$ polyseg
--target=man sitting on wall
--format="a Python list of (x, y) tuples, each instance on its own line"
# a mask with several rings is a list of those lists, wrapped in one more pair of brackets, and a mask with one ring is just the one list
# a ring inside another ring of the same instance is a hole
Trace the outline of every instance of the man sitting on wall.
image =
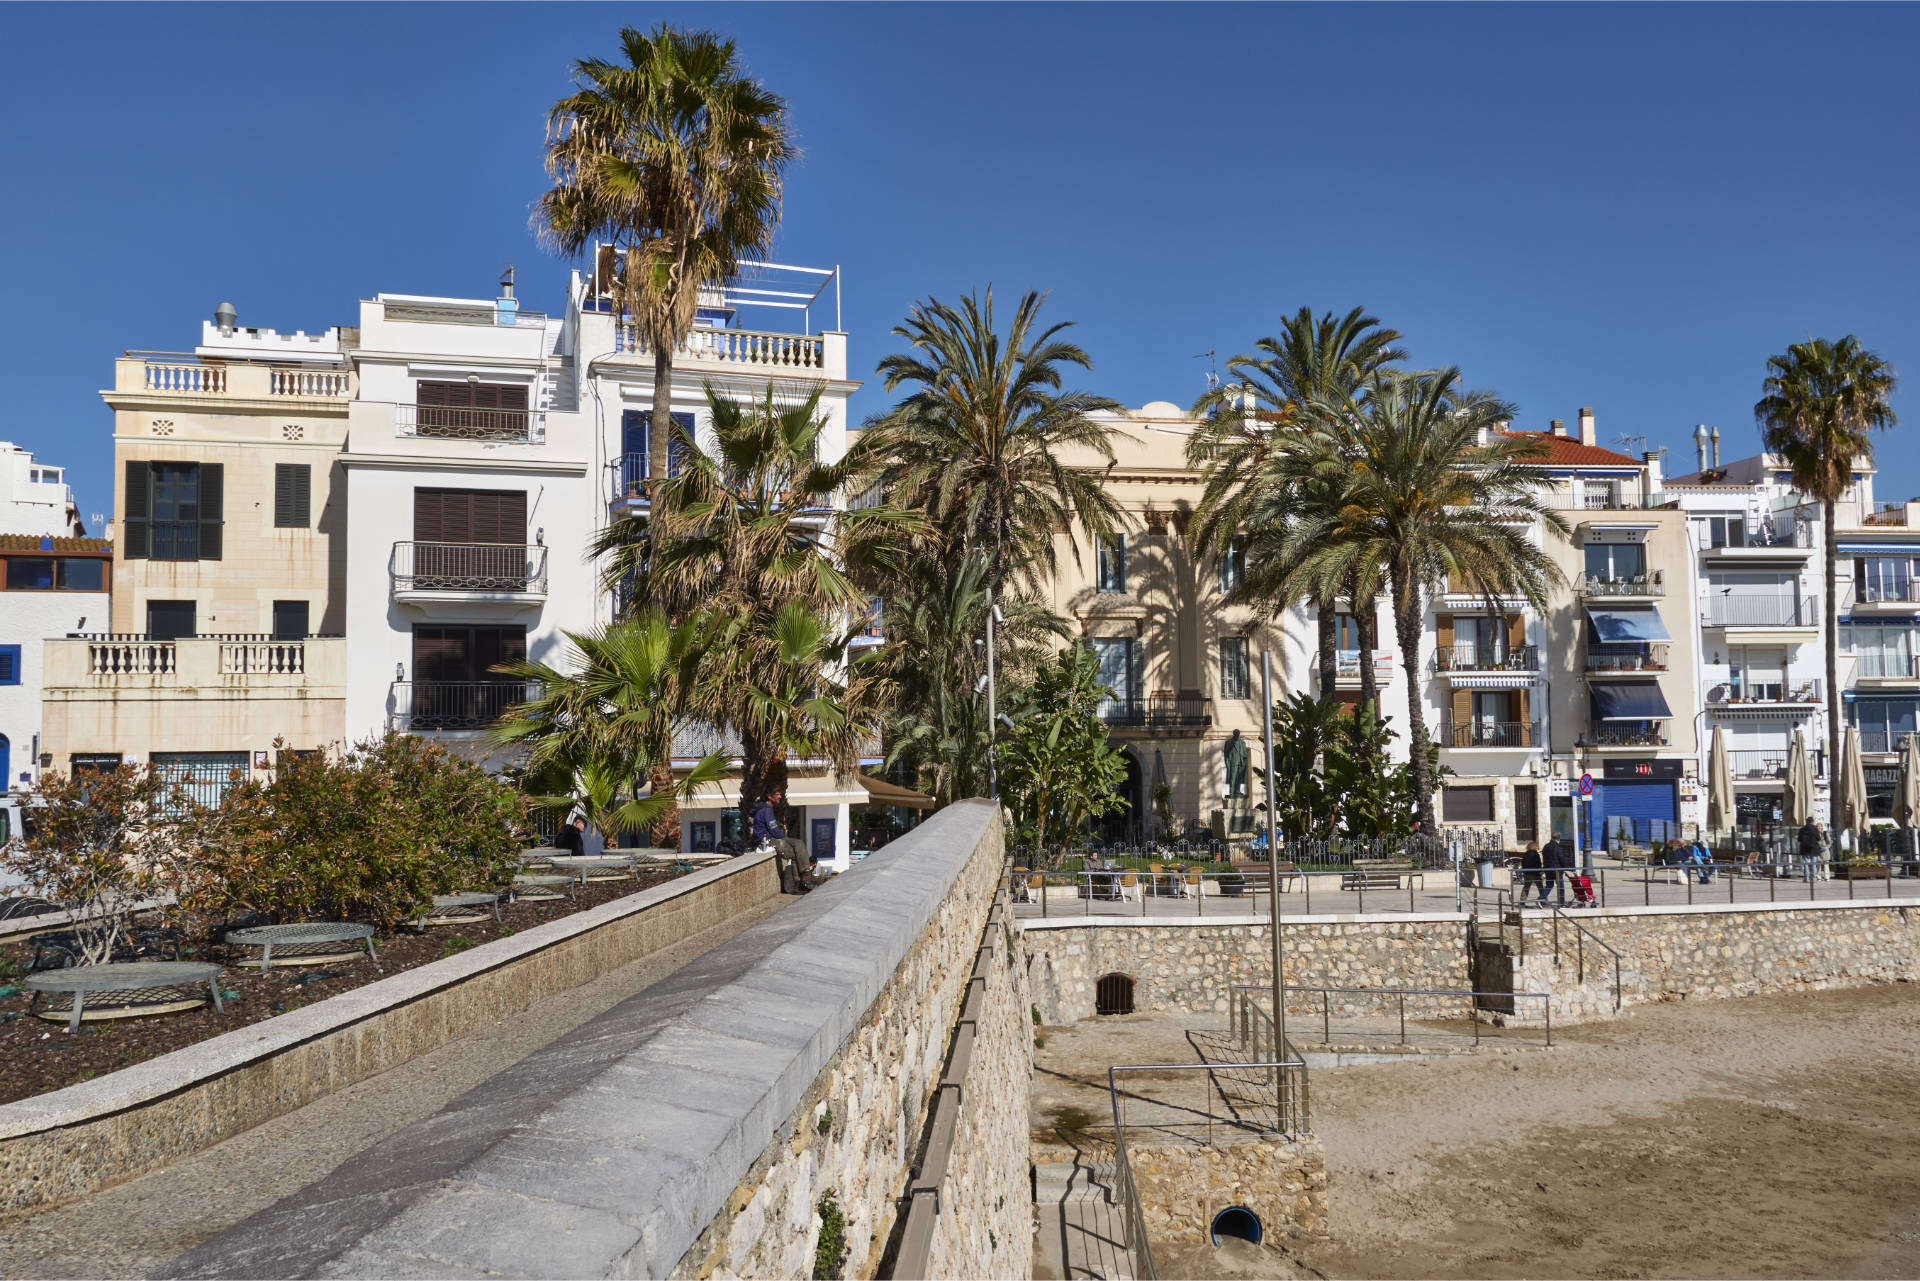
[(776, 807), (784, 808), (784, 790), (776, 785), (769, 793), (754, 812), (752, 834), (756, 846), (771, 844), (779, 851), (783, 893), (802, 894), (811, 889), (810, 870), (804, 843), (799, 839), (787, 836)]

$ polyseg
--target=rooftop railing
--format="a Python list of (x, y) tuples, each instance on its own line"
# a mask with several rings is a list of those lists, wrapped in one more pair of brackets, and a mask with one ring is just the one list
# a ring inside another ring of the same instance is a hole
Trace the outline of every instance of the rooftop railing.
[[(193, 395), (264, 395), (276, 397), (342, 400), (353, 396), (354, 384), (352, 372), (340, 368), (326, 369), (303, 366), (266, 366), (248, 361), (208, 362), (190, 354), (128, 351), (128, 361), (140, 361), (141, 390), (166, 394)], [(265, 373), (264, 387), (255, 382)], [(130, 388), (122, 381), (121, 390)]]
[[(825, 343), (821, 337), (748, 330), (695, 328), (677, 345), (674, 360), (794, 373), (825, 370)], [(638, 326), (626, 321), (615, 324), (615, 354), (650, 355), (648, 341)]]

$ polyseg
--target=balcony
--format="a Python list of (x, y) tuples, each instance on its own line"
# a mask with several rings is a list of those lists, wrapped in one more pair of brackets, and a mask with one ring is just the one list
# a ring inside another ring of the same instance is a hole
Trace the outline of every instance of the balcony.
[(1821, 620), (1817, 597), (1776, 594), (1748, 594), (1717, 592), (1709, 597), (1702, 621), (1705, 627), (1740, 630), (1747, 629), (1809, 628), (1817, 627)]
[(1639, 575), (1625, 579), (1604, 579), (1591, 575), (1583, 577), (1576, 585), (1577, 595), (1587, 600), (1660, 598), (1665, 595), (1663, 571), (1655, 570), (1651, 576)]
[(1539, 721), (1508, 722), (1477, 719), (1458, 721), (1448, 716), (1443, 722), (1439, 741), (1442, 747), (1453, 749), (1511, 749), (1531, 750), (1543, 747)]
[(1920, 581), (1910, 581), (1905, 583), (1855, 583), (1848, 593), (1844, 603), (1850, 612), (1877, 612), (1879, 608), (1890, 608), (1902, 614), (1910, 612), (1915, 605), (1920, 605)]
[[(789, 376), (828, 378), (828, 335), (806, 335), (726, 328), (695, 328), (677, 345), (674, 355), (675, 366), (710, 366), (724, 369), (773, 373)], [(637, 325), (617, 321), (614, 327), (614, 354), (650, 357), (649, 344)]]
[(1639, 722), (1616, 722), (1606, 721), (1592, 723), (1576, 745), (1585, 748), (1607, 749), (1612, 748), (1658, 748), (1670, 746), (1667, 720), (1650, 720)]
[(1910, 523), (1910, 514), (1913, 504), (1892, 504), (1862, 516), (1861, 525), (1868, 527), (1907, 527)]
[(390, 559), (391, 598), (398, 603), (458, 602), (463, 603), (497, 602), (517, 606), (536, 604), (546, 600), (548, 548), (538, 545), (401, 541), (394, 543)]
[(1453, 675), (1507, 673), (1534, 674), (1540, 671), (1538, 648), (1533, 646), (1499, 647), (1469, 643), (1438, 648), (1432, 657), (1432, 672), (1434, 676)]
[(1757, 710), (1784, 707), (1814, 707), (1822, 704), (1823, 682), (1817, 678), (1791, 681), (1755, 680), (1717, 685), (1708, 690), (1707, 703), (1709, 709), (1716, 712), (1743, 709)]
[(1896, 755), (1905, 752), (1907, 739), (1917, 737), (1912, 731), (1893, 731), (1869, 728), (1859, 730), (1862, 754)]
[(1754, 529), (1738, 526), (1728, 532), (1724, 542), (1709, 542), (1700, 548), (1701, 555), (1713, 561), (1763, 560), (1785, 556), (1803, 559), (1810, 555), (1815, 545), (1815, 527), (1810, 521), (1794, 520), (1788, 533), (1777, 532), (1771, 521), (1764, 521)]
[(1116, 729), (1163, 730), (1203, 730), (1211, 724), (1210, 698), (1202, 695), (1154, 695), (1138, 700), (1116, 700), (1103, 703), (1099, 710), (1100, 717), (1109, 726)]
[(44, 683), (49, 699), (64, 700), (150, 696), (198, 698), (211, 693), (243, 697), (311, 696), (317, 686), (337, 687), (344, 683), (344, 640), (339, 637), (274, 638), (266, 635), (210, 635), (161, 640), (138, 634), (75, 635), (46, 641)]
[[(1851, 653), (1855, 663), (1855, 681), (1876, 681), (1909, 682), (1920, 680), (1920, 658), (1901, 649), (1860, 648)], [(1843, 649), (1842, 658), (1848, 656)]]
[[(1738, 781), (1785, 780), (1791, 755), (1791, 746), (1783, 745), (1775, 748), (1757, 749), (1732, 749), (1727, 752), (1731, 776)], [(1810, 749), (1808, 755), (1816, 779), (1827, 777), (1824, 750)]]
[[(1356, 689), (1360, 687), (1361, 669), (1361, 652), (1357, 650), (1337, 650), (1336, 655), (1336, 689)], [(1393, 653), (1375, 650), (1372, 655), (1375, 681), (1377, 685), (1386, 685), (1393, 677)]]
[(1594, 643), (1587, 647), (1584, 669), (1590, 675), (1618, 676), (1643, 673), (1653, 675), (1668, 670), (1669, 645), (1656, 643), (1640, 645)]
[(468, 440), (500, 444), (545, 444), (545, 411), (517, 409), (499, 409), (393, 404), (394, 435), (399, 438), (423, 438)]
[(358, 381), (350, 370), (297, 366), (281, 367), (241, 362), (204, 362), (189, 353), (129, 352), (116, 363), (116, 392), (166, 396), (347, 402), (354, 395)]
[(388, 721), (390, 729), (403, 733), (448, 732), (469, 733), (483, 731), (496, 724), (511, 706), (539, 697), (541, 685), (511, 680), (463, 681), (428, 681), (401, 681), (392, 683)]

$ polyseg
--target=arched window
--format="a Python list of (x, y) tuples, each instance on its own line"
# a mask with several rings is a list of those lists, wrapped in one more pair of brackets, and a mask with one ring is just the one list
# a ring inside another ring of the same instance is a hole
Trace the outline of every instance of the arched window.
[(1134, 1013), (1134, 980), (1125, 974), (1114, 973), (1101, 977), (1096, 983), (1096, 1014), (1101, 1015), (1121, 1015)]

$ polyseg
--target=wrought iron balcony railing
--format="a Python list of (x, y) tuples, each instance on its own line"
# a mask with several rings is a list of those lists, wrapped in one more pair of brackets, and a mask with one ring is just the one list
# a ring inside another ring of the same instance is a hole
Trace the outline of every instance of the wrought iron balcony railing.
[(389, 566), (394, 593), (422, 592), (545, 597), (547, 590), (547, 547), (538, 545), (396, 541)]
[(460, 732), (486, 730), (498, 722), (510, 706), (538, 697), (542, 686), (522, 681), (500, 679), (479, 681), (403, 681), (393, 683), (389, 721), (391, 728), (403, 732), (455, 731)]
[(1540, 736), (1540, 723), (1536, 721), (1499, 721), (1476, 719), (1457, 721), (1450, 717), (1443, 723), (1441, 741), (1442, 746), (1457, 748), (1511, 748), (1531, 749), (1543, 746)]
[(1530, 645), (1507, 648), (1474, 643), (1458, 643), (1437, 649), (1431, 662), (1435, 674), (1478, 672), (1536, 672), (1540, 670), (1538, 648)]
[(1102, 705), (1098, 714), (1110, 726), (1120, 728), (1204, 728), (1211, 724), (1211, 699), (1200, 695), (1157, 695), (1135, 700), (1114, 700)]

